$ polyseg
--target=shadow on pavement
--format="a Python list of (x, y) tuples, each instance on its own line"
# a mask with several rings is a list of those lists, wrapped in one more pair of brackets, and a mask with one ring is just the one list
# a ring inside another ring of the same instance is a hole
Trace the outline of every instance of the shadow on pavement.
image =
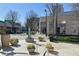
[(3, 49), (3, 51), (5, 51), (10, 52), (8, 51), (13, 51), (15, 50), (11, 47), (6, 47), (1, 49)]
[(7, 47), (2, 49), (4, 50), (1, 52), (0, 53), (1, 53), (6, 56), (12, 56), (16, 54), (28, 54), (28, 53), (16, 52), (12, 52), (15, 50), (11, 47)]
[(10, 54), (15, 50), (11, 47), (6, 47), (1, 49), (3, 49), (3, 50), (2, 54), (6, 56), (9, 54)]
[(42, 44), (39, 44), (35, 42), (33, 43), (39, 46), (42, 46)]
[(39, 55), (39, 53), (38, 52), (35, 52), (31, 53), (28, 54), (32, 55)]
[(16, 54), (23, 54), (27, 55), (28, 53), (16, 52), (12, 52), (5, 55), (8, 56), (12, 56)]
[(15, 47), (21, 47), (21, 45), (17, 44), (19, 45), (12, 46)]
[(53, 51), (49, 53), (56, 55), (57, 56), (58, 56), (58, 52), (57, 51)]

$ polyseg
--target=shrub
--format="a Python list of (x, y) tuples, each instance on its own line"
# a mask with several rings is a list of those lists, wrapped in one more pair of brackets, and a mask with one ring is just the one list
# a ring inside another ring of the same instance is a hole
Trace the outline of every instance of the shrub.
[(65, 42), (70, 42), (71, 40), (71, 38), (69, 37), (60, 37), (59, 40)]
[(47, 43), (49, 44), (46, 44), (46, 48), (50, 49), (54, 48), (51, 43)]
[(44, 41), (44, 37), (38, 37), (39, 41)]
[(57, 37), (50, 35), (49, 37), (51, 42), (55, 41), (66, 42), (73, 42), (77, 43), (75, 42), (79, 43), (79, 37), (77, 36), (65, 36), (67, 35), (61, 36), (57, 36)]
[(35, 45), (31, 44), (30, 43), (27, 47), (27, 49), (35, 49)]
[(19, 41), (17, 40), (19, 39), (13, 38), (11, 39), (10, 40), (11, 45), (17, 45)]
[(49, 34), (49, 38), (51, 42), (56, 41), (58, 40), (58, 36), (50, 35)]
[(58, 41), (67, 42), (79, 42), (79, 37), (71, 36), (60, 36), (59, 38), (58, 36)]

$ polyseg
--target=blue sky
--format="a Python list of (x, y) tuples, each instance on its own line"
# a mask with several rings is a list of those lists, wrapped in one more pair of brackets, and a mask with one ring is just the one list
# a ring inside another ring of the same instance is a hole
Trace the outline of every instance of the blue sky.
[[(40, 4), (38, 3), (32, 4), (34, 3), (29, 4), (31, 3), (24, 3), (26, 4), (20, 3), (14, 4), (8, 3), (10, 4), (7, 3), (5, 4), (0, 4), (0, 20), (4, 20), (4, 19), (6, 15), (9, 10), (17, 11), (19, 15), (19, 17), (18, 21), (22, 23), (22, 25), (25, 21), (26, 13), (28, 13), (29, 10), (34, 10), (38, 15), (39, 16), (44, 16), (45, 15), (45, 11), (44, 10), (46, 9), (45, 4), (41, 4), (40, 2)], [(64, 4), (64, 7), (65, 11), (69, 11), (70, 9), (71, 8), (67, 5), (69, 4)]]

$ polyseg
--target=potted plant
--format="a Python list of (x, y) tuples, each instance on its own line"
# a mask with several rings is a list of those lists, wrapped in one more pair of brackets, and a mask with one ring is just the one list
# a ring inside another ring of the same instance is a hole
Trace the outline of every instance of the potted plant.
[(18, 44), (19, 40), (16, 38), (11, 38), (10, 41), (11, 45), (15, 46), (16, 45)]
[(44, 42), (44, 40), (45, 42), (44, 37), (38, 37), (39, 41)]
[(35, 45), (33, 44), (28, 44), (27, 49), (29, 52), (30, 53), (34, 53), (35, 49)]
[(47, 47), (48, 52), (52, 52), (54, 49), (54, 48), (51, 43), (47, 43), (49, 44), (46, 44), (46, 49)]

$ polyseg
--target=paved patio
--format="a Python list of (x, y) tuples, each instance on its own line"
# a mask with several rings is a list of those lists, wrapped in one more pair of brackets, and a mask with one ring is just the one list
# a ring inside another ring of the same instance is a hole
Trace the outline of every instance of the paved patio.
[(53, 54), (47, 53), (47, 55), (52, 56), (52, 55), (57, 56), (79, 56), (79, 44), (66, 43), (52, 43), (52, 44), (55, 48), (55, 51), (51, 53)]
[[(36, 43), (34, 43), (36, 47), (35, 53), (36, 51), (36, 53), (32, 55), (31, 56), (45, 56), (43, 55), (50, 56), (79, 56), (79, 44), (63, 43), (58, 42), (58, 43), (51, 42), (52, 44), (55, 48), (53, 52), (52, 53), (48, 53), (47, 49), (45, 47), (46, 43), (50, 41), (47, 39), (48, 38), (44, 36), (46, 40), (46, 42), (39, 42), (37, 38), (37, 36), (40, 36), (38, 35), (33, 35), (35, 36), (31, 36), (35, 38)], [(27, 44), (29, 43), (25, 42), (25, 40), (27, 37), (27, 35), (11, 35), (11, 37), (15, 37), (19, 39), (19, 43), (18, 46), (12, 46), (8, 48), (4, 48), (3, 51), (1, 48), (0, 52), (0, 56), (30, 56), (29, 54), (27, 50)], [(42, 34), (42, 36), (43, 36), (43, 35)]]

